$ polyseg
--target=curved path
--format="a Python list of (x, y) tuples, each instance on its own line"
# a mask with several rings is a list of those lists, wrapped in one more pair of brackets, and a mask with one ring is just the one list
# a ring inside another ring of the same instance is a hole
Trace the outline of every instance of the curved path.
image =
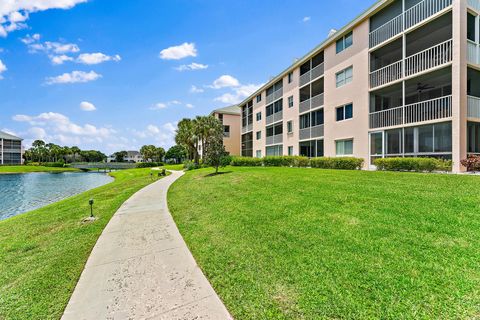
[(63, 315), (62, 319), (186, 319), (232, 319), (227, 310), (197, 265), (179, 232), (167, 208), (167, 191), (169, 186), (184, 173), (175, 170), (172, 174), (142, 189), (125, 202), (114, 215), (99, 238), (87, 262), (84, 270)]

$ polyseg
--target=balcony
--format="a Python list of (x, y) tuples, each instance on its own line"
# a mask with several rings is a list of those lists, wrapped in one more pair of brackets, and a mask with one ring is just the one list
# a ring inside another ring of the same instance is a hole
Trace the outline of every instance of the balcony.
[[(373, 31), (369, 35), (369, 45), (371, 49), (394, 37), (406, 30), (417, 25), (450, 6), (451, 6), (453, 0), (425, 0), (408, 9), (402, 14), (399, 15)], [(472, 2), (476, 0), (468, 0)]]
[(266, 104), (268, 104), (276, 100), (280, 99), (283, 95), (283, 88), (279, 88), (281, 89), (278, 89), (271, 94), (266, 96)]
[(324, 125), (320, 125), (316, 126), (302, 129), (300, 129), (299, 134), (299, 140), (306, 140), (315, 138), (319, 138), (324, 136)]
[(466, 40), (468, 41), (467, 44), (468, 48), (467, 53), (467, 59), (468, 63), (475, 64), (480, 64), (480, 45), (470, 40)]
[[(453, 40), (451, 39), (434, 46), (414, 54), (405, 59), (405, 76), (408, 77), (432, 69), (445, 65), (451, 62), (453, 56), (452, 52)], [(398, 80), (402, 78), (403, 61), (401, 60), (387, 66), (374, 71), (370, 73), (370, 87), (373, 88), (379, 87)]]
[(324, 63), (321, 63), (307, 72), (300, 76), (300, 87), (301, 87), (314, 80), (318, 78), (324, 74)]
[(478, 97), (472, 96), (468, 96), (467, 99), (468, 100), (467, 107), (468, 105), (467, 112), (467, 117), (470, 118), (480, 118), (480, 98)]
[(370, 113), (369, 118), (369, 125), (371, 129), (396, 126), (440, 119), (448, 118), (452, 116), (452, 95), (442, 97), (395, 108)]
[(467, 3), (468, 1), (468, 6), (469, 6), (477, 11), (479, 11), (480, 13), (480, 0), (468, 0)]
[(270, 125), (271, 124), (282, 120), (283, 118), (283, 111), (280, 111), (266, 117), (266, 125)]
[(249, 124), (246, 126), (242, 127), (242, 134), (252, 131), (253, 131), (253, 124)]
[(312, 98), (301, 102), (299, 108), (299, 112), (302, 113), (306, 112), (312, 109), (323, 106), (324, 104), (324, 93), (317, 95)]
[(279, 134), (277, 135), (266, 137), (266, 145), (270, 145), (283, 143), (283, 134)]

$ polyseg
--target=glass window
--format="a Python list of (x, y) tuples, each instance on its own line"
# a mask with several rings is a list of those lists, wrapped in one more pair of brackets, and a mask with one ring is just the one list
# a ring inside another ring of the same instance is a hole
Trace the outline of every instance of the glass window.
[(352, 155), (353, 153), (353, 139), (347, 139), (349, 140), (344, 140), (336, 141), (336, 154), (337, 156), (341, 156)]
[(404, 152), (407, 153), (414, 153), (415, 151), (415, 129), (412, 127), (407, 127), (409, 128), (404, 128)]
[(256, 134), (256, 139), (259, 140), (261, 139), (261, 131), (257, 131)]
[(272, 146), (266, 147), (266, 156), (279, 156), (283, 154), (283, 146), (281, 145), (275, 145), (277, 146)]
[(386, 145), (386, 149), (385, 153), (389, 155), (395, 154), (395, 155), (403, 153), (402, 152), (402, 138), (401, 140), (402, 133), (402, 129), (396, 129), (394, 130), (390, 130), (385, 132)]
[(293, 155), (293, 146), (288, 146), (288, 155), (291, 156)]
[(349, 47), (353, 45), (353, 32), (350, 32), (340, 39), (336, 41), (336, 52), (337, 54), (343, 51)]
[(476, 17), (473, 15), (469, 13), (468, 12), (467, 25), (467, 38), (472, 41), (476, 41), (475, 37), (475, 33)]
[(274, 135), (278, 135), (283, 134), (283, 125), (284, 124), (280, 123), (274, 126)]
[(289, 98), (288, 96), (288, 107), (291, 108), (294, 106), (293, 97), (294, 96), (290, 96)]
[(223, 132), (224, 137), (230, 137), (230, 126), (226, 125), (224, 127), (224, 134)]
[(288, 73), (288, 83), (291, 83), (293, 80), (293, 72), (289, 72), (291, 73)]
[(345, 119), (351, 119), (353, 116), (353, 104), (350, 104), (346, 105), (344, 109), (345, 109)]
[(344, 40), (343, 38), (338, 40), (337, 39), (336, 46), (336, 52), (337, 54), (343, 51), (344, 49)]
[(261, 102), (262, 98), (262, 96), (263, 95), (259, 94), (256, 96), (256, 101), (257, 103)]
[(292, 133), (293, 131), (293, 123), (292, 121), (288, 121), (287, 124), (287, 131), (288, 133)]
[(346, 49), (351, 46), (353, 45), (353, 32), (349, 32), (345, 37), (344, 43), (344, 48)]
[(257, 112), (259, 113), (256, 113), (256, 119), (257, 121), (261, 121), (262, 116), (261, 118), (261, 112)]
[(336, 74), (336, 86), (337, 88), (343, 86), (345, 83), (345, 73), (346, 72), (342, 71)]
[(336, 120), (339, 121), (340, 121), (353, 118), (353, 104), (349, 104), (344, 106), (338, 107), (336, 109)]
[(345, 84), (347, 84), (351, 82), (352, 82), (353, 76), (353, 67), (348, 67), (350, 68), (345, 69)]
[(257, 158), (261, 158), (262, 157), (261, 152), (261, 150), (256, 150), (256, 156)]
[(429, 152), (433, 152), (433, 125), (426, 125), (428, 126), (424, 126), (418, 127), (418, 152), (423, 153)]
[(267, 127), (266, 130), (266, 136), (269, 137), (273, 136), (274, 134), (274, 130), (272, 125), (271, 127)]
[(480, 123), (470, 122), (468, 122), (467, 129), (467, 152), (470, 153), (480, 153)]
[(277, 101), (274, 104), (274, 113), (281, 112), (283, 109), (283, 99), (281, 99)]
[(377, 133), (372, 133), (370, 136), (370, 141), (371, 145), (370, 150), (371, 155), (383, 155), (383, 145), (382, 132), (375, 132)]
[(309, 127), (311, 126), (310, 121), (310, 113), (308, 113), (300, 116), (300, 129), (310, 128)]
[(266, 107), (266, 117), (267, 117), (271, 116), (274, 112), (274, 105), (272, 104)]
[(336, 84), (337, 88), (349, 83), (352, 82), (353, 78), (353, 67), (351, 66), (341, 71), (336, 74)]
[(452, 132), (451, 123), (449, 122), (450, 123), (446, 123), (438, 124), (434, 125), (434, 151), (437, 152), (451, 152), (452, 150)]
[(324, 110), (323, 108), (312, 112), (311, 115), (312, 120), (311, 123), (312, 126), (316, 126), (324, 124)]
[(342, 107), (338, 107), (336, 110), (336, 121), (340, 121), (344, 120), (344, 108)]

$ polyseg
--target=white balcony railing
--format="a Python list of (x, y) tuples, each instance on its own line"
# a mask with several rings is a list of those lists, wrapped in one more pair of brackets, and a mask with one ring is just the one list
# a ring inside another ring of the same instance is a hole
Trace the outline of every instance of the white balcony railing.
[[(369, 35), (369, 41), (370, 49), (394, 37), (404, 31), (420, 23), (448, 7), (452, 4), (452, 0), (425, 0), (408, 9), (404, 12), (373, 31)], [(471, 1), (479, 1), (477, 0), (468, 0)]]
[(480, 64), (480, 45), (470, 40), (468, 40), (467, 43), (467, 60), (469, 63), (476, 64)]
[(280, 111), (266, 117), (266, 123), (267, 125), (271, 124), (275, 122), (277, 122), (283, 119), (283, 111)]
[(249, 132), (253, 130), (253, 124), (249, 124), (246, 126), (242, 127), (242, 134)]
[(480, 0), (468, 0), (468, 4), (471, 8), (475, 9), (475, 10), (480, 12)]
[(443, 65), (452, 61), (452, 49), (453, 43), (452, 39), (446, 41), (417, 53), (410, 56), (406, 58), (405, 62), (406, 76), (408, 76), (430, 69)]
[[(405, 76), (411, 76), (417, 73), (425, 71), (434, 68), (439, 67), (452, 61), (453, 56), (452, 51), (453, 42), (451, 39), (405, 58)], [(381, 86), (400, 79), (402, 78), (403, 61), (401, 60), (370, 73), (370, 87), (373, 88)]]
[(279, 144), (283, 142), (283, 136), (282, 134), (278, 134), (278, 135), (271, 136), (267, 136), (266, 139), (266, 145)]
[(402, 60), (394, 63), (374, 71), (370, 73), (370, 87), (372, 88), (376, 87), (398, 80), (402, 78)]
[(299, 82), (301, 87), (314, 80), (318, 78), (324, 74), (324, 63), (321, 63), (313, 68), (309, 71), (300, 76)]
[(369, 36), (369, 41), (370, 49), (390, 39), (399, 34), (403, 31), (403, 16), (402, 14), (389, 21), (383, 25), (371, 32)]
[(321, 93), (307, 100), (301, 102), (299, 106), (299, 112), (301, 113), (320, 107), (324, 105), (324, 95), (325, 94)]
[(467, 117), (472, 118), (480, 118), (480, 97), (468, 96), (468, 100)]
[(452, 96), (446, 96), (438, 98), (420, 102), (404, 106), (394, 108), (371, 113), (369, 116), (369, 125), (371, 129), (378, 128), (396, 126), (401, 125), (447, 118), (452, 117)]
[(306, 140), (315, 138), (319, 138), (324, 136), (324, 125), (322, 124), (323, 125), (319, 125), (302, 129), (299, 130), (299, 140)]

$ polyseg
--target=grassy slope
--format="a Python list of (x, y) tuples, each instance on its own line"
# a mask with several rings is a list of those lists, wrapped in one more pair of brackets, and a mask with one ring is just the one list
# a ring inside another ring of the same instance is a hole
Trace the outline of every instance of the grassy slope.
[[(149, 175), (150, 169), (135, 169), (115, 172), (111, 174), (116, 178), (114, 182), (34, 211), (4, 220), (0, 222), (0, 319), (59, 319), (71, 295), (94, 244), (116, 209), (135, 192), (152, 182)], [(88, 199), (95, 198), (94, 211), (99, 220), (89, 224), (82, 224), (82, 219), (89, 215)]]
[(350, 319), (382, 318), (387, 319), (431, 319), (474, 318), (480, 316), (480, 203), (479, 178), (470, 176), (276, 168), (227, 168), (231, 173), (205, 178), (212, 169), (189, 172), (172, 186), (169, 193), (169, 205), (181, 232), (198, 262), (234, 317), (238, 319), (289, 319), (293, 318)]
[(45, 167), (43, 166), (0, 166), (0, 174), (3, 173), (19, 173), (40, 172), (56, 172), (75, 171), (79, 171), (78, 169), (70, 168)]
[(182, 164), (173, 164), (169, 165), (165, 165), (160, 168), (165, 168), (167, 170), (173, 170), (182, 171), (184, 169), (184, 165)]

